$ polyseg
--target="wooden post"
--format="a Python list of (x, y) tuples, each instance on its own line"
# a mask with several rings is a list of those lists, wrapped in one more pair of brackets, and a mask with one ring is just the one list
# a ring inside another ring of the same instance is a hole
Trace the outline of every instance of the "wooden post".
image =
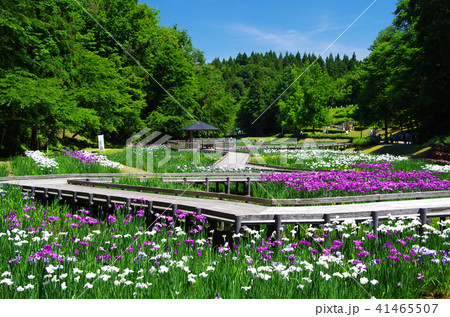
[(230, 177), (227, 177), (226, 180), (226, 188), (227, 186), (226, 191), (227, 192), (225, 193), (230, 194), (230, 189), (231, 185), (230, 181)]
[(324, 223), (324, 224), (328, 224), (332, 221), (331, 220), (330, 214), (325, 214), (323, 215)]
[(153, 214), (152, 207), (153, 203), (152, 201), (148, 201), (147, 207), (145, 211), (145, 214), (146, 226), (148, 230), (151, 224), (151, 215)]
[(34, 197), (35, 195), (35, 188), (33, 185), (31, 188), (31, 197)]
[(378, 239), (378, 226), (379, 224), (378, 213), (377, 211), (373, 211), (371, 214), (372, 219), (373, 233), (375, 235), (375, 239), (379, 240)]
[(174, 219), (173, 218), (174, 222), (177, 218), (177, 214), (176, 211), (178, 208), (177, 204), (172, 204), (172, 216)]
[(210, 182), (209, 183), (209, 178), (207, 177), (205, 178), (206, 186), (206, 192), (209, 192)]
[(111, 200), (111, 196), (107, 195), (106, 198), (106, 207), (107, 215), (109, 215), (111, 211), (112, 207)]
[[(445, 221), (446, 217), (445, 216), (441, 216), (443, 217), (440, 217), (440, 221), (441, 223)], [(441, 230), (444, 230), (445, 228), (445, 226), (441, 224), (440, 226)]]
[(93, 205), (94, 205), (93, 199), (93, 195), (91, 192), (89, 195), (88, 205), (88, 209), (91, 213), (92, 209)]
[(76, 211), (77, 203), (78, 202), (77, 197), (77, 192), (73, 192), (72, 203), (72, 208), (74, 212)]
[(420, 210), (419, 208), (419, 213), (420, 217), (421, 225), (419, 228), (419, 234), (423, 236), (424, 230), (423, 226), (427, 223), (427, 219), (426, 210), (421, 208)]
[(130, 198), (126, 198), (126, 208), (127, 212), (130, 212), (131, 208), (131, 200)]
[(276, 239), (280, 241), (281, 241), (281, 215), (275, 215), (275, 223)]
[(147, 204), (147, 208), (146, 212), (151, 215), (152, 213), (153, 215), (152, 207), (153, 203), (152, 201), (148, 201)]
[[(323, 218), (324, 220), (324, 228), (327, 228), (326, 224), (330, 224), (331, 223), (331, 219), (330, 214), (324, 214)], [(328, 239), (327, 237), (328, 242), (331, 242), (331, 239), (329, 234), (331, 233), (327, 232)]]
[(247, 196), (251, 196), (251, 182), (250, 177), (247, 177)]
[(62, 193), (61, 189), (58, 189), (57, 191), (58, 195), (57, 198), (59, 201), (62, 200)]
[[(201, 215), (202, 213), (202, 209), (198, 207), (196, 207), (196, 212), (195, 210), (196, 215)], [(195, 218), (194, 217), (194, 221), (196, 224), (199, 223), (201, 222), (199, 221)]]
[[(239, 234), (240, 233), (241, 225), (241, 216), (235, 216), (235, 234)], [(235, 245), (239, 245), (240, 243), (240, 238), (236, 237), (234, 240)]]
[(48, 196), (49, 198), (48, 193), (48, 188), (44, 188), (44, 192), (43, 197), (44, 204), (47, 204), (48, 202)]

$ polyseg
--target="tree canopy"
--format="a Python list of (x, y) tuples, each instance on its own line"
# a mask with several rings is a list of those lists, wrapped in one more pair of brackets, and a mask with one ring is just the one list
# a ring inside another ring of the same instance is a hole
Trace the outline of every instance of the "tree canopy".
[(449, 80), (449, 65), (448, 52), (450, 48), (450, 35), (448, 31), (450, 24), (450, 6), (448, 1), (438, 0), (403, 0), (398, 3), (394, 21), (392, 25), (381, 31), (371, 47), (371, 53), (363, 64), (361, 73), (363, 86), (360, 102), (361, 107), (365, 109), (372, 122), (383, 120), (386, 132), (391, 124), (397, 124), (419, 131), (423, 140), (436, 135), (450, 133)]
[(68, 131), (75, 135), (93, 137), (97, 134), (105, 134), (109, 142), (120, 143), (145, 126), (176, 136), (180, 136), (182, 127), (194, 119), (208, 121), (227, 131), (233, 125), (236, 112), (232, 95), (223, 89), (221, 71), (204, 64), (205, 60), (201, 51), (193, 47), (191, 39), (185, 30), (160, 26), (158, 12), (144, 4), (138, 4), (136, 0), (117, 0), (79, 1), (81, 8), (75, 1), (63, 0), (19, 1), (7, 0), (0, 2), (0, 53), (3, 57), (0, 61), (0, 129), (1, 137), (0, 149), (5, 155), (22, 150), (20, 144), (36, 149), (40, 138), (48, 138), (51, 142)]
[(381, 31), (370, 48), (371, 54), (362, 62), (353, 55), (318, 56), (306, 53), (244, 52), (228, 59), (215, 59), (208, 65), (201, 51), (194, 47), (187, 31), (159, 25), (159, 11), (133, 0), (81, 0), (77, 2), (69, 0), (2, 0), (0, 4), (0, 148), (2, 156), (19, 152), (26, 148), (37, 148), (44, 138), (56, 146), (66, 135), (94, 138), (96, 134), (104, 134), (109, 142), (119, 144), (146, 126), (175, 137), (183, 137), (181, 128), (199, 119), (220, 128), (220, 133), (228, 134), (238, 128), (250, 135), (258, 135), (297, 131), (309, 127), (314, 128), (329, 124), (328, 109), (347, 105), (358, 104), (351, 113), (354, 119), (369, 124), (382, 124), (386, 132), (394, 125), (407, 126), (420, 132), (424, 139), (439, 134), (448, 134), (450, 129), (449, 82), (450, 11), (448, 1), (438, 0), (403, 0), (399, 2), (392, 25)]

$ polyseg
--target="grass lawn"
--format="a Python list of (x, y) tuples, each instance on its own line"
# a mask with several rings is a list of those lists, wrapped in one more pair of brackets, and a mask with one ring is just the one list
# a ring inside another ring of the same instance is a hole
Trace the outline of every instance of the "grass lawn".
[(9, 162), (0, 162), (0, 177), (3, 177), (8, 176), (10, 167), (9, 166)]
[(404, 156), (409, 157), (416, 156), (432, 148), (423, 145), (399, 144), (381, 144), (365, 149), (364, 152), (372, 154), (389, 154), (399, 156)]

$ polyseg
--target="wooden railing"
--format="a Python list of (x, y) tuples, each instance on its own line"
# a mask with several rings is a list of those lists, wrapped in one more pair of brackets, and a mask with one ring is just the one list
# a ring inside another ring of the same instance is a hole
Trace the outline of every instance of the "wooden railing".
[(234, 149), (236, 143), (235, 139), (226, 139), (228, 138), (221, 139), (217, 139), (209, 138), (207, 139), (194, 139), (193, 141), (179, 140), (171, 140), (167, 141), (167, 145), (172, 149), (176, 150), (197, 149)]
[[(450, 190), (444, 191), (415, 192), (407, 193), (380, 194), (370, 195), (348, 196), (316, 198), (280, 199), (271, 199), (251, 197), (251, 184), (256, 180), (248, 177), (244, 180), (234, 180), (228, 176), (223, 180), (216, 180), (206, 177), (200, 180), (198, 178), (195, 183), (205, 183), (207, 191), (199, 191), (153, 187), (134, 185), (129, 185), (81, 180), (67, 180), (68, 184), (96, 187), (102, 187), (146, 192), (161, 193), (176, 195), (182, 195), (222, 199), (226, 199), (251, 203), (255, 203), (270, 206), (298, 206), (330, 204), (356, 203), (367, 202), (375, 202), (395, 200), (418, 199), (445, 197), (450, 197)], [(230, 194), (230, 189), (233, 182), (246, 183), (247, 195), (242, 195)], [(213, 182), (222, 182), (225, 186), (225, 193), (210, 192), (209, 185)], [(188, 179), (183, 180), (187, 183)]]
[[(377, 239), (380, 220), (392, 217), (406, 216), (418, 218), (420, 222), (419, 233), (424, 234), (424, 225), (430, 223), (430, 218), (439, 218), (443, 220), (450, 216), (450, 207), (416, 208), (405, 208), (401, 210), (391, 209), (387, 206), (383, 210), (373, 211), (358, 211), (308, 214), (307, 213), (279, 214), (275, 211), (262, 214), (234, 215), (212, 209), (198, 208), (188, 203), (173, 204), (156, 200), (152, 201), (145, 200), (135, 201), (125, 196), (101, 194), (95, 194), (73, 190), (65, 190), (43, 187), (28, 186), (22, 185), (22, 190), (30, 193), (33, 197), (37, 196), (45, 202), (51, 199), (63, 200), (67, 203), (71, 203), (74, 208), (83, 203), (88, 208), (98, 204), (105, 208), (101, 215), (95, 215), (105, 217), (112, 212), (114, 204), (122, 204), (127, 211), (137, 208), (144, 209), (144, 215), (148, 227), (154, 218), (156, 212), (161, 213), (169, 210), (174, 218), (176, 215), (176, 211), (181, 210), (190, 214), (202, 214), (213, 220), (233, 223), (233, 231), (240, 232), (243, 225), (258, 225), (265, 224), (270, 227), (269, 231), (276, 232), (277, 239), (281, 239), (281, 225), (286, 224), (331, 224), (335, 221), (339, 222), (349, 218), (358, 221), (368, 221)], [(235, 243), (240, 243), (238, 238)]]
[[(202, 197), (222, 199), (226, 199), (238, 201), (250, 202), (260, 204), (266, 204), (271, 200), (260, 198), (240, 195), (236, 195), (227, 193), (222, 193), (208, 192), (187, 190), (152, 187), (143, 186), (135, 185), (129, 185), (109, 183), (78, 180), (67, 180), (68, 184), (85, 186), (94, 187), (103, 187), (107, 188), (128, 190), (144, 192), (150, 192), (158, 194), (162, 193), (166, 194), (192, 196), (199, 198)], [(251, 185), (250, 177), (248, 181)]]

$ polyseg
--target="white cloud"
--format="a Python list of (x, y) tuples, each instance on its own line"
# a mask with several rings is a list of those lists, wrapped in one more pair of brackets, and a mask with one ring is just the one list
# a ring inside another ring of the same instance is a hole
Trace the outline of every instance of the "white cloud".
[(229, 29), (244, 41), (249, 41), (254, 44), (273, 47), (272, 50), (289, 51), (299, 50), (300, 47), (307, 45), (309, 41), (307, 37), (296, 30), (278, 30), (260, 29), (256, 27), (242, 24), (234, 24), (229, 27)]

